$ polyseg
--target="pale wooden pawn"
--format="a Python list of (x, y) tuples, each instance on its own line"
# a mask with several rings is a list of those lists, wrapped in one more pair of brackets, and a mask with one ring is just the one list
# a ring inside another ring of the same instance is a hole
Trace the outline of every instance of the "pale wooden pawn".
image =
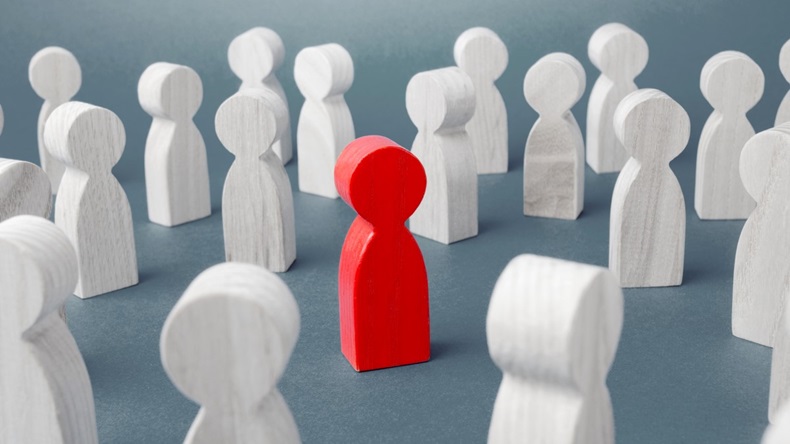
[[(785, 305), (786, 296), (782, 290), (783, 296), (781, 304), (778, 308), (780, 319), (774, 341), (770, 381), (768, 417), (770, 422), (778, 424), (783, 421), (790, 421), (790, 417), (782, 419), (782, 415), (790, 415), (790, 378), (790, 307)], [(790, 432), (790, 422), (787, 422), (784, 427)], [(784, 126), (790, 129), (790, 122), (786, 122)], [(776, 252), (778, 258), (784, 252)], [(782, 413), (783, 408), (787, 413)]]
[(255, 263), (277, 273), (287, 271), (296, 258), (295, 223), (292, 191), (287, 174), (280, 160), (271, 148), (284, 126), (286, 108), (275, 92), (263, 89), (245, 89), (225, 101), (219, 108), (215, 117), (216, 133), (222, 144), (236, 157), (227, 174), (223, 190), (222, 213), (226, 261)]
[[(779, 63), (780, 70), (787, 82), (790, 82), (790, 40), (787, 40), (780, 50)], [(790, 122), (790, 91), (788, 91), (781, 103), (776, 115), (775, 121), (775, 125), (778, 126), (783, 123)]]
[(44, 100), (39, 115), (37, 129), (39, 153), (41, 166), (50, 178), (52, 190), (52, 194), (57, 194), (62, 177), (65, 171), (65, 166), (57, 159), (53, 157), (46, 145), (43, 134), (46, 122), (51, 113), (60, 105), (69, 101), (81, 89), (82, 75), (80, 66), (74, 55), (66, 49), (58, 47), (46, 47), (37, 52), (31, 60), (28, 69), (29, 81), (36, 94)]
[(18, 215), (33, 215), (49, 219), (52, 203), (51, 184), (48, 177), (44, 171), (36, 165), (28, 162), (16, 160), (0, 158), (0, 222)]
[(292, 159), (293, 154), (291, 128), (288, 101), (284, 90), (276, 76), (276, 71), (282, 66), (285, 56), (285, 48), (282, 40), (276, 32), (268, 28), (262, 27), (255, 27), (234, 38), (228, 49), (228, 59), (231, 70), (242, 81), (240, 89), (251, 88), (261, 88), (268, 89), (276, 93), (284, 103), (286, 110), (286, 119), (281, 136), (274, 144), (272, 149), (285, 165)]
[(0, 224), (0, 339), (0, 443), (92, 444), (98, 442), (96, 420), (92, 390), (86, 366), (75, 341), (58, 311), (75, 288), (78, 274), (77, 258), (69, 239), (54, 224), (40, 217), (24, 215), (11, 218)]
[(504, 374), (494, 406), (488, 437), (488, 443), (612, 444), (616, 441), (611, 400), (606, 383), (607, 374), (614, 360), (623, 322), (623, 294), (609, 269), (540, 256), (522, 255), (511, 260), (498, 279), (493, 291), (486, 320), (487, 342), (490, 356)]
[(201, 407), (185, 439), (184, 444), (213, 443), (260, 443), (279, 444), (300, 443), (300, 437), (296, 423), (277, 385), (286, 368), (298, 338), (300, 327), (299, 309), (294, 297), (284, 282), (271, 272), (253, 264), (223, 263), (207, 269), (194, 279), (168, 315), (161, 333), (160, 348), (161, 360), (170, 379), (181, 392)]
[(787, 229), (790, 210), (790, 123), (761, 132), (751, 138), (744, 147), (740, 159), (740, 174), (746, 190), (758, 203), (744, 225), (736, 249), (733, 281), (732, 330), (735, 336), (766, 346), (773, 346), (780, 325), (782, 310), (786, 301), (790, 276), (790, 233)]
[(478, 184), (475, 158), (465, 126), (474, 113), (475, 105), (475, 94), (471, 78), (458, 67), (450, 67), (417, 73), (409, 82), (406, 92), (406, 105), (408, 113), (418, 132), (412, 146), (412, 152), (424, 166), (427, 178), (427, 185), (424, 198), (409, 220), (409, 228), (415, 234), (444, 244), (448, 244), (476, 236), (478, 232)]
[(119, 160), (124, 150), (126, 138), (124, 127), (119, 118), (111, 110), (80, 102), (69, 102), (56, 108), (47, 121), (44, 133), (45, 142), (52, 155), (66, 166), (55, 208), (55, 222), (65, 233), (75, 247), (79, 263), (79, 279), (74, 293), (81, 298), (88, 298), (138, 284), (138, 271), (131, 210), (126, 194), (112, 172), (112, 168)]
[(630, 156), (615, 135), (613, 127), (613, 118), (615, 110), (622, 99), (630, 93), (637, 90), (634, 80), (643, 70), (648, 62), (649, 52), (647, 44), (643, 37), (623, 24), (617, 23), (609, 23), (597, 29), (589, 40), (588, 53), (591, 63), (602, 72), (591, 91), (588, 103), (586, 130), (586, 157), (588, 165), (598, 174), (620, 171)]
[(584, 140), (578, 124), (571, 111), (584, 92), (586, 84), (585, 72), (579, 61), (567, 53), (552, 53), (538, 60), (527, 72), (524, 81), (524, 95), (529, 105), (539, 113), (539, 117), (531, 129), (525, 147), (523, 181), (523, 211), (525, 215), (573, 220), (577, 218), (583, 209), (584, 195)]
[(476, 96), (476, 106), (473, 116), (466, 125), (476, 162), (477, 174), (507, 173), (508, 168), (508, 136), (507, 113), (505, 104), (495, 82), (504, 72), (508, 63), (508, 49), (495, 32), (487, 28), (476, 27), (464, 31), (455, 42), (454, 57), (457, 66), (469, 75), (473, 82)]
[(686, 225), (685, 202), (679, 182), (668, 164), (685, 149), (690, 133), (689, 116), (679, 104), (663, 92), (653, 89), (642, 89), (625, 97), (614, 114), (614, 128), (618, 138), (631, 156), (618, 177), (613, 192), (610, 217), (609, 266), (622, 287), (657, 287), (681, 285), (683, 275)]
[(197, 73), (189, 67), (165, 62), (158, 62), (151, 65), (143, 72), (138, 83), (138, 98), (142, 107), (153, 119), (146, 142), (145, 153), (145, 174), (148, 215), (150, 221), (167, 227), (171, 227), (203, 218), (211, 214), (209, 178), (205, 143), (193, 119), (201, 104), (203, 96), (202, 82)]
[(762, 438), (761, 444), (787, 444), (790, 440), (790, 403), (783, 406), (776, 416), (776, 418), (771, 425), (768, 426)]
[(759, 66), (745, 54), (734, 51), (724, 51), (713, 56), (703, 67), (700, 84), (702, 93), (714, 109), (701, 132), (697, 155), (694, 207), (700, 219), (715, 220), (725, 220), (746, 219), (755, 207), (755, 201), (746, 191), (741, 182), (739, 172), (739, 161), (742, 147), (756, 133), (745, 114), (761, 99), (764, 87), (764, 75)]
[(354, 125), (351, 114), (343, 95), (352, 85), (354, 77), (353, 61), (349, 53), (339, 44), (332, 43), (319, 46), (305, 48), (297, 54), (294, 69), (295, 81), (305, 100), (301, 110), (297, 129), (298, 169), (298, 182), (300, 191), (328, 198), (338, 198), (338, 194), (334, 183), (334, 168), (337, 158), (341, 152), (355, 137)]

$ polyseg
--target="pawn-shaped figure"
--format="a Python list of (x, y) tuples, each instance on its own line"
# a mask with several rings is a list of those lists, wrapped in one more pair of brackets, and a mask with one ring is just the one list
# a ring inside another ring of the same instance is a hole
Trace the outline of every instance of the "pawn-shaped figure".
[(486, 329), (489, 355), (504, 374), (493, 409), (488, 438), (489, 443), (613, 444), (615, 440), (613, 413), (606, 378), (615, 356), (623, 323), (623, 295), (614, 276), (604, 268), (556, 259), (531, 255), (522, 255), (512, 259), (498, 279), (492, 294), (487, 316)]
[(412, 152), (424, 166), (427, 177), (427, 186), (425, 197), (410, 219), (410, 230), (415, 234), (444, 244), (448, 244), (476, 236), (478, 232), (478, 189), (475, 157), (465, 126), (475, 111), (475, 94), (471, 78), (456, 66), (417, 73), (409, 82), (406, 93), (406, 105), (408, 113), (418, 131), (412, 147)]
[(613, 118), (615, 110), (624, 97), (637, 89), (634, 79), (640, 74), (647, 64), (649, 55), (647, 44), (643, 37), (623, 24), (617, 23), (609, 23), (597, 29), (589, 40), (588, 53), (591, 62), (602, 72), (591, 90), (588, 105), (586, 131), (586, 159), (591, 168), (598, 174), (620, 171), (630, 156), (615, 135), (613, 127)]
[(282, 66), (285, 56), (285, 50), (283, 42), (278, 34), (269, 28), (261, 27), (255, 27), (234, 38), (228, 48), (228, 59), (231, 70), (242, 82), (239, 90), (250, 88), (261, 88), (273, 91), (280, 97), (286, 109), (286, 118), (280, 138), (274, 143), (272, 148), (284, 165), (292, 159), (293, 153), (289, 107), (285, 92), (276, 76), (276, 71)]
[(338, 282), (341, 341), (342, 352), (355, 370), (363, 371), (424, 362), (430, 358), (429, 300), (427, 275), (421, 252), (414, 238), (405, 226), (405, 222), (418, 206), (425, 192), (426, 178), (422, 165), (414, 155), (390, 140), (380, 136), (365, 136), (354, 141), (342, 152), (335, 169), (335, 177), (337, 188), (343, 200), (358, 213), (347, 234), (340, 257)]
[[(769, 400), (769, 421), (778, 424), (784, 421), (787, 422), (785, 428), (790, 432), (790, 416), (782, 420), (782, 416), (790, 415), (790, 307), (783, 303), (778, 309), (781, 316), (774, 341), (770, 381)], [(790, 126), (790, 121), (785, 124)], [(779, 257), (784, 253), (778, 253)], [(788, 413), (782, 413), (783, 409)], [(789, 438), (788, 440), (782, 443), (790, 442)]]
[(790, 403), (787, 403), (778, 413), (776, 419), (767, 428), (762, 439), (761, 444), (787, 444), (790, 440)]
[(98, 442), (96, 420), (92, 390), (87, 369), (76, 343), (67, 326), (57, 312), (71, 294), (77, 282), (78, 266), (75, 252), (68, 238), (54, 224), (40, 217), (24, 215), (12, 218), (0, 224), (0, 339), (2, 358), (0, 373), (0, 443), (92, 444)]
[(65, 171), (65, 166), (51, 154), (45, 143), (44, 134), (45, 125), (50, 115), (58, 106), (69, 101), (80, 89), (82, 78), (80, 65), (74, 55), (66, 49), (58, 47), (46, 47), (37, 52), (30, 61), (28, 73), (31, 86), (38, 96), (45, 100), (39, 114), (37, 130), (39, 153), (41, 166), (50, 178), (52, 190), (52, 194), (57, 194), (62, 177)]
[(49, 219), (52, 203), (51, 184), (47, 175), (40, 167), (29, 162), (0, 158), (0, 222), (15, 216), (24, 214), (37, 216)]
[(717, 220), (746, 219), (755, 207), (754, 199), (746, 192), (739, 175), (739, 161), (742, 147), (756, 133), (745, 114), (761, 99), (764, 87), (764, 75), (759, 66), (745, 54), (734, 51), (724, 51), (713, 56), (703, 67), (700, 84), (702, 93), (714, 109), (701, 132), (697, 155), (695, 194), (695, 209), (700, 219)]
[(343, 95), (351, 87), (354, 77), (353, 60), (345, 48), (338, 44), (332, 43), (319, 46), (305, 48), (297, 54), (294, 70), (295, 81), (305, 101), (300, 113), (297, 130), (298, 168), (298, 182), (300, 191), (333, 199), (338, 197), (333, 176), (336, 160), (345, 146), (355, 139), (354, 125), (351, 114)]
[(767, 346), (773, 346), (780, 324), (788, 290), (787, 285), (790, 278), (790, 233), (787, 229), (790, 205), (790, 122), (778, 127), (761, 132), (751, 138), (744, 147), (740, 159), (740, 175), (746, 189), (758, 204), (744, 224), (736, 250), (733, 283), (732, 328), (734, 336)]
[(171, 227), (206, 217), (211, 214), (209, 178), (205, 145), (201, 134), (192, 119), (202, 103), (203, 92), (202, 83), (197, 73), (189, 67), (165, 62), (151, 64), (143, 73), (138, 84), (138, 98), (143, 109), (153, 117), (145, 147), (145, 178), (149, 220), (160, 225)]
[(126, 194), (112, 172), (112, 168), (119, 160), (125, 148), (126, 135), (122, 122), (114, 113), (107, 109), (80, 102), (69, 102), (58, 107), (48, 119), (44, 132), (45, 142), (53, 157), (67, 165), (55, 207), (55, 222), (65, 233), (75, 247), (79, 263), (79, 279), (75, 292), (80, 298), (87, 298), (138, 284), (138, 271), (131, 210)]
[(467, 122), (466, 127), (476, 161), (476, 169), (478, 174), (506, 173), (508, 169), (508, 136), (507, 113), (505, 104), (495, 82), (504, 72), (508, 63), (508, 49), (495, 32), (487, 28), (475, 27), (465, 31), (456, 40), (454, 48), (454, 58), (456, 63), (473, 81), (476, 99), (475, 111), (471, 119)]
[(284, 125), (286, 111), (283, 103), (274, 92), (263, 89), (245, 89), (223, 102), (215, 116), (216, 133), (222, 144), (236, 157), (227, 174), (223, 190), (222, 213), (226, 260), (256, 264), (275, 272), (287, 271), (296, 258), (295, 224), (293, 198), (289, 179), (281, 161), (271, 149), (272, 145), (278, 138)]
[[(788, 40), (781, 49), (779, 59), (779, 65), (781, 72), (786, 80), (790, 83), (790, 40)], [(775, 125), (778, 126), (784, 123), (790, 122), (790, 91), (788, 91), (781, 103), (776, 115)]]
[(584, 140), (579, 126), (570, 109), (580, 98), (585, 91), (586, 79), (583, 67), (574, 57), (565, 53), (552, 53), (538, 60), (528, 71), (524, 80), (524, 95), (530, 106), (538, 112), (540, 116), (530, 131), (525, 148), (523, 182), (523, 211), (525, 215), (573, 220), (577, 218), (583, 209), (584, 193)]
[(690, 120), (685, 110), (669, 96), (655, 89), (642, 89), (625, 97), (614, 114), (614, 128), (618, 138), (631, 156), (619, 175), (614, 188), (610, 216), (609, 267), (623, 287), (659, 287), (681, 285), (683, 275), (686, 225), (685, 201), (679, 183), (668, 163), (685, 149), (690, 133)]
[(294, 444), (300, 442), (298, 428), (285, 400), (277, 388), (277, 382), (282, 377), (297, 341), (300, 329), (299, 308), (290, 290), (282, 280), (272, 273), (256, 265), (236, 263), (223, 263), (207, 269), (194, 279), (167, 317), (160, 337), (160, 355), (166, 373), (178, 389), (201, 407), (185, 439), (184, 444), (213, 443), (239, 443)]

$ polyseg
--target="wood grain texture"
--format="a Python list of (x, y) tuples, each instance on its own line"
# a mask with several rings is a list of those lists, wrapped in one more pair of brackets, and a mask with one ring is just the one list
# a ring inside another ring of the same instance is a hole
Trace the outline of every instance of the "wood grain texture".
[(66, 49), (52, 46), (44, 48), (37, 52), (31, 60), (28, 70), (29, 81), (36, 94), (44, 100), (39, 116), (37, 128), (39, 153), (41, 165), (49, 177), (52, 185), (52, 193), (57, 194), (62, 177), (65, 171), (65, 166), (57, 159), (53, 157), (45, 142), (43, 134), (46, 122), (53, 110), (62, 104), (68, 102), (79, 91), (82, 80), (81, 68), (75, 56)]
[(553, 53), (539, 59), (526, 73), (523, 86), (525, 99), (539, 115), (529, 134), (525, 148), (523, 182), (523, 211), (525, 215), (573, 220), (577, 218), (583, 209), (584, 197), (584, 140), (578, 124), (570, 110), (583, 95), (586, 84), (585, 72), (579, 61), (567, 53)]
[[(790, 40), (788, 40), (782, 47), (780, 51), (779, 62), (779, 66), (782, 74), (787, 81), (790, 82)], [(781, 103), (777, 111), (775, 122), (776, 126), (790, 121), (790, 91), (788, 91)]]
[(98, 442), (96, 420), (92, 390), (86, 366), (75, 341), (58, 312), (75, 287), (78, 274), (77, 258), (68, 238), (54, 224), (40, 217), (23, 215), (9, 219), (0, 224), (0, 323), (0, 421), (0, 443), (90, 444)]
[(495, 32), (487, 28), (476, 27), (464, 31), (455, 42), (454, 57), (456, 63), (473, 81), (476, 99), (474, 114), (465, 126), (470, 139), (478, 174), (506, 173), (508, 169), (508, 134), (507, 113), (504, 101), (495, 83), (504, 72), (508, 64), (508, 49)]
[(653, 89), (643, 89), (628, 95), (619, 105), (614, 115), (614, 128), (618, 138), (631, 156), (618, 177), (613, 191), (610, 218), (609, 266), (622, 287), (655, 287), (680, 285), (683, 277), (686, 225), (685, 201), (679, 183), (668, 163), (684, 150), (689, 139), (690, 125), (688, 114), (680, 105), (663, 92)]
[(457, 66), (417, 73), (409, 82), (406, 92), (406, 108), (411, 119), (418, 131), (411, 150), (424, 166), (427, 177), (427, 188), (424, 198), (410, 219), (409, 227), (414, 234), (446, 244), (476, 236), (478, 232), (478, 187), (475, 158), (465, 126), (474, 113), (475, 105), (475, 95), (472, 79)]
[(734, 336), (767, 346), (773, 346), (787, 295), (790, 278), (790, 234), (787, 229), (790, 204), (787, 198), (790, 194), (790, 123), (759, 133), (750, 139), (743, 148), (740, 160), (740, 174), (746, 190), (758, 203), (744, 225), (736, 249), (733, 283), (732, 329)]
[(615, 356), (623, 323), (623, 296), (615, 277), (604, 268), (534, 255), (522, 255), (511, 260), (498, 279), (491, 298), (486, 323), (488, 350), (494, 362), (504, 373), (494, 406), (488, 437), (490, 443), (614, 444), (615, 440), (614, 420), (606, 378)]
[(702, 93), (714, 109), (702, 130), (697, 153), (695, 196), (694, 207), (700, 219), (730, 220), (747, 218), (755, 206), (755, 201), (746, 191), (740, 179), (739, 160), (743, 145), (756, 133), (745, 114), (761, 99), (764, 87), (764, 75), (759, 66), (745, 54), (734, 51), (724, 51), (713, 56), (703, 67), (700, 83)]
[(358, 214), (348, 232), (341, 252), (338, 279), (341, 344), (343, 354), (357, 371), (364, 371), (428, 361), (430, 355), (430, 334), (428, 280), (422, 254), (415, 240), (404, 224), (417, 207), (425, 192), (426, 180), (424, 169), (416, 157), (390, 140), (380, 136), (365, 136), (354, 141), (342, 152), (335, 169), (336, 186), (341, 196)]
[(777, 415), (775, 420), (772, 424), (768, 426), (762, 439), (761, 444), (785, 444), (790, 442), (790, 404), (783, 407)]
[(163, 62), (158, 62), (149, 66), (140, 77), (138, 84), (138, 98), (142, 107), (153, 119), (146, 142), (145, 151), (145, 173), (148, 214), (150, 221), (164, 226), (171, 227), (203, 218), (211, 214), (208, 168), (205, 143), (193, 119), (201, 104), (203, 96), (202, 82), (195, 71), (186, 66)]
[(294, 79), (305, 100), (301, 110), (297, 129), (298, 169), (298, 181), (300, 191), (328, 198), (338, 198), (338, 194), (334, 182), (334, 169), (336, 160), (343, 148), (355, 138), (354, 126), (351, 114), (343, 95), (351, 87), (354, 77), (353, 60), (345, 48), (335, 43), (305, 48), (297, 54), (294, 69)]
[(245, 89), (223, 102), (215, 116), (216, 133), (222, 144), (236, 157), (227, 174), (223, 190), (222, 213), (226, 260), (256, 264), (276, 272), (287, 271), (296, 258), (295, 222), (292, 191), (289, 179), (281, 161), (270, 148), (284, 127), (285, 107), (277, 94), (267, 89)]
[(126, 139), (124, 127), (119, 118), (110, 110), (80, 102), (68, 102), (55, 109), (47, 121), (44, 132), (45, 142), (52, 155), (66, 166), (55, 208), (55, 222), (71, 241), (77, 253), (79, 264), (79, 279), (74, 293), (81, 298), (87, 298), (138, 284), (138, 271), (131, 211), (127, 196), (111, 170), (123, 153)]
[(620, 171), (630, 156), (615, 135), (613, 127), (613, 118), (615, 110), (624, 97), (637, 89), (634, 79), (642, 72), (648, 62), (649, 52), (646, 41), (636, 32), (621, 23), (609, 23), (597, 29), (589, 40), (588, 53), (591, 63), (602, 72), (591, 90), (588, 105), (586, 131), (586, 159), (591, 168), (598, 174)]
[(255, 27), (241, 34), (232, 40), (228, 49), (228, 61), (231, 69), (242, 82), (239, 90), (250, 88), (259, 88), (268, 89), (276, 93), (283, 102), (286, 109), (286, 118), (280, 138), (274, 143), (272, 149), (285, 165), (293, 158), (293, 151), (289, 107), (287, 97), (284, 90), (276, 76), (276, 71), (282, 66), (285, 56), (285, 48), (282, 40), (276, 32), (268, 28), (262, 27)]
[[(781, 411), (783, 407), (790, 407), (790, 364), (790, 325), (788, 313), (790, 309), (783, 300), (778, 310), (781, 316), (775, 337), (772, 358), (770, 382), (768, 418), (770, 422), (778, 424), (783, 421)], [(784, 427), (790, 427), (789, 423)]]
[(44, 171), (34, 164), (22, 161), (0, 158), (0, 222), (18, 215), (32, 215), (49, 218), (52, 204), (51, 185), (48, 177)]
[(194, 279), (167, 317), (161, 334), (160, 352), (163, 365), (170, 379), (183, 394), (200, 405), (200, 410), (185, 439), (184, 444), (213, 443), (258, 443), (279, 444), (300, 443), (300, 438), (296, 423), (277, 385), (287, 366), (299, 335), (300, 317), (298, 305), (286, 284), (274, 274), (254, 264), (223, 263), (207, 269)]

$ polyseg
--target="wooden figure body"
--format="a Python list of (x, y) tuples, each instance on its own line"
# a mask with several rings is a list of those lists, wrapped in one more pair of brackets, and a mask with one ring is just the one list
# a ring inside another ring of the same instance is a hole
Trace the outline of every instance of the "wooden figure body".
[(596, 30), (589, 41), (588, 54), (591, 62), (602, 72), (591, 91), (588, 103), (586, 139), (586, 159), (591, 168), (598, 174), (621, 171), (629, 157), (627, 152), (615, 135), (613, 128), (613, 118), (615, 110), (624, 97), (637, 89), (633, 79), (646, 67), (649, 55), (647, 42), (637, 33), (621, 23), (609, 23)]
[(745, 223), (736, 249), (733, 283), (732, 329), (734, 336), (767, 346), (773, 346), (787, 296), (790, 273), (790, 234), (787, 229), (790, 204), (790, 122), (773, 129), (761, 132), (750, 139), (743, 148), (740, 160), (740, 174), (747, 192), (757, 201), (757, 206)]
[(138, 284), (138, 271), (131, 211), (125, 192), (112, 173), (112, 168), (119, 160), (123, 152), (126, 138), (123, 125), (118, 117), (110, 110), (80, 102), (69, 102), (58, 107), (51, 115), (47, 122), (44, 133), (46, 145), (54, 158), (63, 162), (66, 167), (55, 208), (55, 222), (65, 233), (75, 247), (79, 263), (79, 280), (74, 294), (82, 298), (87, 298)]
[[(780, 318), (774, 340), (770, 381), (768, 418), (770, 422), (778, 424), (785, 422), (784, 428), (790, 433), (790, 380), (790, 315), (790, 307), (786, 306), (783, 299), (778, 309), (779, 313), (775, 315)], [(790, 129), (790, 121), (784, 125)], [(788, 412), (782, 413), (782, 409)]]
[(475, 27), (465, 31), (456, 40), (454, 48), (454, 58), (456, 63), (473, 81), (476, 100), (474, 115), (465, 125), (471, 144), (476, 163), (477, 174), (507, 173), (508, 168), (508, 136), (507, 113), (504, 101), (494, 82), (504, 73), (508, 63), (508, 51), (505, 45), (495, 32), (487, 28)]
[(49, 219), (52, 203), (51, 183), (45, 172), (34, 164), (22, 161), (0, 158), (0, 222), (15, 216), (24, 214), (37, 216)]
[(329, 198), (338, 198), (333, 175), (336, 160), (343, 148), (355, 138), (354, 126), (351, 114), (343, 95), (352, 85), (354, 77), (353, 61), (349, 53), (340, 45), (333, 43), (319, 46), (305, 48), (299, 52), (295, 60), (294, 77), (297, 85), (305, 101), (300, 113), (297, 131), (297, 147), (299, 156), (298, 169), (299, 191)]
[(541, 115), (530, 131), (525, 148), (523, 182), (523, 211), (525, 215), (573, 220), (577, 218), (583, 209), (584, 195), (584, 141), (579, 126), (570, 110), (583, 94), (586, 80), (584, 70), (580, 63), (568, 53), (552, 53), (538, 60), (528, 71), (524, 80), (524, 93), (527, 103)]
[(681, 285), (683, 275), (686, 223), (685, 203), (680, 184), (668, 164), (683, 151), (689, 139), (690, 123), (688, 115), (680, 105), (664, 93), (653, 89), (643, 89), (628, 95), (619, 105), (614, 116), (614, 128), (618, 138), (631, 156), (618, 177), (613, 193), (610, 217), (609, 266), (622, 287), (655, 287)]
[(273, 144), (272, 148), (285, 166), (292, 158), (293, 154), (291, 128), (288, 101), (284, 90), (276, 76), (276, 71), (282, 66), (285, 56), (285, 48), (280, 36), (273, 30), (263, 27), (255, 27), (234, 38), (228, 49), (228, 59), (231, 70), (242, 82), (239, 90), (250, 88), (261, 88), (270, 90), (278, 95), (284, 104), (286, 111), (286, 117), (280, 138)]
[(425, 192), (426, 176), (422, 166), (415, 156), (388, 139), (378, 136), (366, 136), (353, 141), (339, 157), (335, 170), (336, 185), (341, 197), (358, 213), (347, 234), (341, 254), (338, 280), (341, 341), (342, 352), (357, 372), (423, 362), (430, 358), (429, 302), (427, 274), (420, 249), (404, 223), (417, 207)]
[(203, 93), (201, 80), (197, 73), (187, 66), (159, 62), (151, 65), (144, 71), (138, 84), (138, 95), (141, 107), (154, 118), (147, 138), (145, 152), (145, 168), (146, 192), (149, 218), (152, 222), (169, 227), (189, 222), (209, 216), (211, 212), (208, 169), (205, 145), (201, 133), (192, 120), (202, 101)]
[(613, 444), (615, 440), (613, 413), (606, 378), (615, 356), (623, 321), (623, 296), (614, 276), (604, 268), (533, 255), (522, 255), (511, 260), (498, 279), (492, 295), (487, 315), (486, 330), (489, 353), (494, 362), (504, 373), (494, 407), (488, 437), (488, 443)]
[(786, 404), (781, 409), (776, 416), (776, 419), (768, 426), (762, 439), (761, 444), (785, 444), (790, 441), (790, 404)]
[[(790, 83), (790, 39), (783, 46), (780, 51), (779, 61), (779, 65), (781, 72), (786, 80)], [(781, 103), (776, 115), (775, 124), (777, 126), (790, 121), (790, 91), (788, 91)]]
[(275, 272), (287, 271), (296, 258), (295, 224), (292, 192), (287, 174), (280, 160), (270, 148), (284, 127), (285, 107), (275, 92), (263, 89), (244, 89), (224, 102), (218, 109), (215, 119), (216, 132), (220, 141), (236, 158), (227, 174), (223, 190), (222, 210), (226, 260), (257, 264)]
[(418, 131), (412, 147), (412, 152), (424, 166), (427, 177), (427, 188), (424, 198), (410, 219), (409, 226), (413, 233), (441, 243), (448, 244), (476, 236), (478, 232), (478, 190), (475, 158), (465, 126), (475, 111), (475, 94), (471, 79), (459, 68), (451, 67), (418, 73), (409, 81), (406, 93), (406, 105), (408, 113)]
[(96, 420), (92, 390), (87, 369), (76, 343), (64, 321), (58, 315), (58, 311), (72, 292), (77, 282), (78, 266), (75, 252), (68, 238), (54, 224), (40, 217), (23, 215), (11, 218), (0, 224), (0, 348), (0, 443), (94, 444), (98, 442)]
[(173, 308), (166, 320), (161, 334), (160, 349), (162, 363), (171, 381), (184, 395), (202, 406), (185, 439), (184, 444), (213, 443), (242, 443), (293, 444), (301, 442), (297, 426), (286, 402), (276, 386), (285, 370), (298, 338), (300, 327), (299, 308), (288, 287), (274, 274), (256, 265), (236, 263), (224, 263), (209, 268), (196, 277)]
[(695, 194), (695, 209), (700, 219), (746, 219), (755, 207), (755, 201), (746, 191), (741, 182), (738, 169), (741, 151), (744, 145), (755, 133), (745, 113), (757, 103), (762, 95), (764, 86), (764, 76), (759, 66), (745, 54), (734, 51), (724, 51), (711, 58), (703, 68), (700, 82), (702, 93), (714, 109), (701, 132), (697, 155)]
[(74, 55), (66, 49), (58, 47), (46, 47), (36, 53), (31, 60), (28, 71), (30, 84), (37, 95), (45, 100), (39, 114), (37, 129), (39, 153), (41, 166), (50, 178), (52, 189), (52, 194), (57, 194), (62, 177), (65, 171), (65, 166), (57, 159), (53, 157), (44, 140), (44, 130), (46, 122), (50, 115), (58, 106), (69, 101), (80, 89), (82, 78), (80, 65)]

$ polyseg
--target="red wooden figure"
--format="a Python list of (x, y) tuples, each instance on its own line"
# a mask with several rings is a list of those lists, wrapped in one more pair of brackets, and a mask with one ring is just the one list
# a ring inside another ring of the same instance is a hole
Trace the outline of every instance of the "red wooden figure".
[(345, 148), (337, 161), (334, 173), (336, 188), (342, 199), (358, 212), (358, 216), (351, 225), (342, 249), (339, 267), (339, 303), (342, 352), (357, 372), (424, 362), (430, 358), (430, 331), (428, 286), (427, 275), (421, 251), (405, 223), (421, 202), (426, 188), (426, 176), (422, 165), (416, 157), (390, 140), (380, 136), (367, 136), (356, 139)]

